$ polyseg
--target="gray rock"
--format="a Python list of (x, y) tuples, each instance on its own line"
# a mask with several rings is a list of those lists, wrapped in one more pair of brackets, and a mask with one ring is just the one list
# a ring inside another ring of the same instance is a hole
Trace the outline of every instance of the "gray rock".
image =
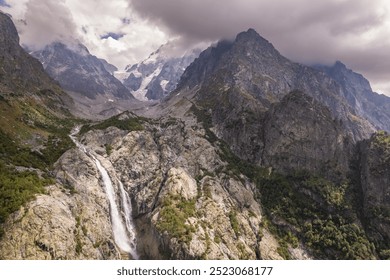
[(123, 86), (121, 82), (114, 77), (106, 68), (108, 65), (89, 53), (88, 49), (84, 45), (77, 43), (67, 45), (61, 42), (54, 42), (43, 49), (32, 53), (36, 58), (40, 60), (47, 73), (54, 79), (58, 81), (65, 90), (81, 94), (91, 99), (96, 99), (98, 95), (108, 97), (106, 98), (134, 99), (130, 92)]
[(48, 187), (47, 194), (38, 196), (36, 200), (30, 203), (13, 215), (5, 225), (5, 234), (0, 243), (0, 258), (5, 259), (119, 259), (123, 257), (115, 245), (112, 235), (112, 231), (109, 213), (109, 207), (106, 196), (99, 182), (99, 175), (94, 164), (87, 156), (76, 149), (72, 149), (64, 154), (57, 163), (55, 171), (57, 178), (61, 183)]

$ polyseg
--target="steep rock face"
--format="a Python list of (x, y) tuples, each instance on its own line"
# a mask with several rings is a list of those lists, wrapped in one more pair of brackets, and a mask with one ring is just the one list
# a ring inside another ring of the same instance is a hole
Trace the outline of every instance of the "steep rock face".
[(106, 70), (107, 65), (96, 57), (90, 54), (86, 47), (80, 44), (76, 44), (68, 46), (60, 42), (55, 42), (41, 50), (33, 53), (34, 56), (40, 60), (48, 74), (53, 78), (58, 81), (65, 90), (72, 92), (79, 93), (91, 99), (95, 99), (99, 96), (104, 96), (108, 98), (133, 99), (133, 97), (127, 89), (122, 84), (122, 83)]
[(118, 259), (122, 257), (115, 245), (112, 235), (112, 231), (109, 213), (109, 206), (104, 192), (99, 183), (99, 175), (95, 165), (88, 157), (77, 149), (72, 149), (63, 155), (56, 165), (56, 176), (60, 183), (48, 187), (46, 194), (38, 196), (36, 200), (28, 204), (10, 218), (5, 226), (5, 234), (0, 242), (0, 259)]
[(342, 88), (342, 92), (350, 105), (357, 113), (359, 115), (367, 119), (378, 129), (390, 131), (390, 98), (384, 95), (378, 94), (372, 91), (369, 81), (360, 74), (356, 73), (349, 69), (342, 63), (338, 61), (332, 67), (322, 66), (317, 66), (317, 68), (322, 70), (335, 80)]
[(228, 175), (228, 168), (218, 155), (220, 151), (205, 139), (205, 132), (192, 118), (185, 122), (173, 119), (159, 120), (160, 125), (145, 121), (143, 130), (130, 132), (123, 137), (122, 132), (115, 128), (109, 128), (104, 131), (90, 131), (83, 138), (83, 142), (100, 154), (106, 154), (108, 145), (110, 149), (108, 157), (132, 198), (134, 218), (138, 229), (138, 250), (142, 258), (203, 259), (253, 259), (257, 258), (274, 259), (281, 259), (277, 251), (278, 243), (268, 229), (261, 226), (262, 216), (259, 204), (255, 199), (255, 186), (243, 175), (236, 178)]
[(123, 83), (133, 94), (137, 98), (141, 100), (159, 100), (175, 89), (180, 78), (186, 68), (199, 54), (200, 50), (196, 49), (180, 54), (176, 54), (174, 42), (170, 42), (161, 46), (158, 50), (154, 52), (145, 60), (140, 63), (129, 66), (126, 68), (127, 76), (123, 81)]
[(316, 101), (311, 97), (299, 91), (295, 91), (285, 96), (280, 103), (275, 104), (267, 113), (265, 120), (264, 133), (264, 151), (263, 156), (264, 164), (271, 166), (286, 173), (304, 169), (316, 173), (325, 174), (329, 177), (336, 179), (337, 175), (347, 174), (349, 167), (349, 160), (352, 154), (352, 142), (339, 120), (332, 119), (330, 110)]
[(363, 193), (363, 211), (370, 228), (369, 230), (374, 233), (373, 237), (375, 241), (383, 243), (388, 249), (390, 246), (390, 136), (384, 132), (379, 132), (372, 136), (370, 140), (365, 141), (362, 145), (361, 168), (361, 182)]
[[(268, 111), (277, 103), (283, 103), (283, 97), (295, 90), (299, 90), (312, 97), (316, 102), (329, 109), (328, 120), (320, 123), (326, 125), (333, 121), (338, 122), (344, 127), (345, 137), (352, 143), (368, 137), (374, 130), (374, 126), (357, 114), (344, 97), (342, 93), (342, 88), (338, 83), (325, 73), (290, 61), (284, 57), (266, 40), (259, 36), (254, 30), (250, 29), (248, 31), (238, 34), (234, 42), (221, 42), (205, 51), (190, 65), (182, 76), (177, 89), (165, 103), (174, 105), (182, 96), (186, 96), (201, 110), (212, 118), (212, 125), (216, 135), (226, 141), (234, 152), (241, 158), (257, 164), (275, 163), (270, 154), (267, 156), (264, 140), (266, 133), (264, 119), (268, 118), (268, 126), (272, 126)], [(324, 155), (326, 150), (333, 150), (334, 143), (315, 138), (318, 142), (313, 141), (311, 146), (314, 150), (304, 153), (309, 157), (306, 163), (302, 168), (312, 169), (309, 163), (310, 154), (315, 154), (322, 148)], [(300, 124), (308, 129), (317, 117), (323, 120), (322, 108), (319, 113), (314, 112), (300, 118)], [(278, 117), (286, 119), (293, 118), (292, 111), (279, 111), (286, 115)], [(316, 129), (320, 136), (322, 128), (318, 125)], [(300, 107), (296, 111), (308, 109)], [(335, 137), (336, 143), (342, 139)], [(319, 148), (323, 144), (331, 145)]]

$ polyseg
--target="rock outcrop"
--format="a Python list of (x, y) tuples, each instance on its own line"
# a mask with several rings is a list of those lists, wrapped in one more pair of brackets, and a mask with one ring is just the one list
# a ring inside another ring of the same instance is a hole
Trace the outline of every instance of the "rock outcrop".
[(36, 200), (32, 201), (11, 217), (5, 227), (5, 234), (0, 243), (0, 259), (119, 259), (123, 257), (117, 248), (113, 239), (107, 198), (99, 182), (99, 175), (95, 164), (84, 154), (75, 148), (63, 154), (56, 166), (55, 171), (58, 183), (47, 188), (47, 194), (38, 195)]
[[(142, 131), (133, 131), (123, 136), (123, 131), (112, 127), (104, 131), (90, 131), (82, 138), (83, 142), (98, 153), (104, 154), (114, 167), (132, 198), (134, 218), (138, 229), (138, 250), (142, 258), (199, 259), (254, 259), (258, 258), (275, 259), (281, 258), (277, 252), (278, 244), (276, 240), (268, 230), (261, 227), (262, 215), (259, 203), (255, 200), (256, 188), (245, 176), (231, 177), (226, 163), (220, 158), (218, 149), (205, 139), (205, 131), (190, 117), (186, 122), (173, 119), (160, 120), (159, 124), (151, 122), (144, 122)], [(110, 147), (108, 155), (106, 147)]]
[(266, 114), (264, 129), (263, 165), (267, 166), (271, 166), (280, 172), (287, 173), (292, 173), (296, 170), (308, 170), (314, 174), (318, 173), (330, 178), (334, 181), (341, 180), (337, 176), (348, 173), (349, 167), (349, 163), (352, 153), (352, 140), (346, 132), (344, 127), (341, 121), (332, 118), (330, 110), (311, 97), (299, 91), (295, 91), (285, 96), (280, 103), (276, 103)]

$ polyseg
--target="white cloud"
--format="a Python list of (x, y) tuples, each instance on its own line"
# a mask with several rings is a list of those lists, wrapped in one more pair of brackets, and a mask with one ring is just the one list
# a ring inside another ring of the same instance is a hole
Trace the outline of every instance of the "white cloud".
[(66, 5), (65, 0), (47, 0), (43, 1), (37, 0), (27, 0), (17, 1), (12, 0), (8, 1), (11, 7), (7, 10), (13, 17), (20, 34), (21, 44), (25, 45), (34, 50), (39, 49), (52, 42), (57, 40), (68, 41), (73, 39), (73, 35), (76, 31), (76, 27), (71, 13)]
[[(153, 51), (168, 40), (168, 36), (155, 25), (133, 13), (130, 8), (127, 0), (104, 1), (88, 0), (7, 0), (11, 7), (2, 9), (12, 15), (19, 31), (22, 43), (32, 49), (38, 49), (56, 40), (68, 41), (79, 40), (88, 47), (91, 53), (112, 63), (122, 69), (128, 64), (133, 64), (145, 58)], [(125, 35), (117, 40), (110, 38), (102, 39), (101, 37), (111, 32)]]
[[(317, 0), (213, 0), (114, 0), (110, 1), (98, 0), (7, 0), (12, 8), (1, 8), (13, 15), (14, 19), (26, 19), (28, 26), (17, 21), (23, 43), (37, 47), (56, 39), (65, 39), (70, 34), (85, 44), (92, 53), (122, 68), (145, 58), (158, 47), (172, 37), (180, 37), (184, 47), (202, 41), (212, 41), (222, 38), (233, 38), (235, 34), (251, 27), (256, 29), (260, 34), (273, 43), (282, 54), (295, 61), (306, 63), (331, 63), (340, 59), (349, 67), (365, 75), (373, 84), (374, 90), (390, 89), (390, 51), (390, 0)], [(110, 33), (125, 35), (117, 40), (101, 37)]]

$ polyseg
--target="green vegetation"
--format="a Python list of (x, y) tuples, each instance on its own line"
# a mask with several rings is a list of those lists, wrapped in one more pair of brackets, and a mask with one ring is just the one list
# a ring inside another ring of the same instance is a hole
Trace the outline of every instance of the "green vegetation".
[[(20, 145), (18, 142), (7, 135), (0, 130), (0, 224), (4, 222), (9, 215), (19, 209), (20, 206), (33, 199), (35, 194), (44, 193), (44, 186), (54, 183), (54, 179), (50, 179), (50, 170), (52, 166), (64, 152), (74, 145), (66, 134), (51, 134), (43, 144), (41, 150), (32, 150), (27, 146)], [(32, 171), (17, 171), (16, 166), (22, 167), (27, 170)], [(41, 176), (37, 174), (36, 170), (40, 170)]]
[[(55, 182), (51, 177), (51, 170), (54, 164), (63, 153), (74, 145), (68, 135), (77, 120), (70, 118), (67, 112), (56, 107), (58, 101), (54, 101), (47, 97), (45, 92), (41, 92), (42, 96), (37, 99), (28, 96), (13, 94), (1, 96), (0, 101), (0, 111), (2, 116), (0, 119), (0, 236), (3, 229), (1, 224), (5, 222), (8, 216), (19, 209), (23, 205), (29, 201), (33, 200), (36, 194), (44, 193), (44, 187)], [(40, 98), (41, 101), (36, 101)]]
[(206, 133), (206, 139), (211, 143), (215, 143), (218, 139), (215, 135), (211, 130), (212, 124), (212, 120), (211, 116), (207, 113), (205, 109), (199, 109), (197, 106), (193, 105), (192, 105), (190, 109), (190, 110), (196, 117), (198, 121), (198, 122), (202, 123)]
[(307, 244), (314, 249), (317, 254), (326, 256), (327, 252), (332, 254), (336, 253), (337, 258), (342, 259), (370, 259), (374, 257), (374, 245), (367, 240), (363, 231), (360, 227), (353, 223), (345, 221), (342, 217), (338, 216), (336, 218), (320, 219), (314, 219), (311, 223), (307, 222), (304, 227), (304, 236), (307, 241)]
[[(260, 179), (259, 188), (261, 195), (261, 201), (268, 216), (273, 220), (282, 220), (288, 222), (282, 226), (276, 225), (277, 233), (281, 239), (293, 247), (298, 245), (298, 240), (303, 241), (313, 252), (316, 257), (334, 259), (371, 259), (375, 257), (375, 249), (373, 245), (368, 239), (363, 229), (356, 224), (356, 219), (349, 211), (353, 206), (352, 201), (344, 200), (344, 193), (353, 187), (346, 183), (337, 186), (321, 178), (301, 171), (301, 173), (288, 176), (283, 176), (279, 174), (274, 174)], [(287, 247), (282, 242), (281, 247)]]
[(236, 211), (230, 211), (229, 214), (229, 218), (231, 226), (237, 237), (241, 234), (240, 227), (237, 217), (237, 215)]
[(374, 139), (374, 143), (380, 145), (386, 146), (390, 146), (390, 136), (387, 132), (383, 131), (379, 131), (375, 134)]
[[(355, 213), (359, 213), (356, 202), (360, 199), (356, 180), (347, 181), (336, 184), (331, 182), (320, 176), (303, 171), (287, 175), (282, 175), (254, 165), (240, 159), (232, 152), (227, 144), (217, 138), (210, 129), (212, 125), (211, 118), (205, 109), (200, 109), (193, 105), (191, 109), (206, 131), (206, 137), (211, 143), (215, 143), (219, 148), (219, 155), (228, 165), (221, 171), (242, 181), (241, 174), (246, 176), (257, 185), (259, 192), (259, 199), (265, 211), (268, 222), (263, 225), (279, 238), (279, 247), (278, 252), (286, 259), (290, 259), (289, 247), (297, 247), (301, 242), (307, 245), (316, 258), (337, 259), (371, 259), (376, 257), (376, 252), (382, 248), (377, 248), (370, 242)], [(229, 216), (233, 228), (237, 228), (234, 217), (232, 212)], [(387, 141), (388, 135), (382, 135), (381, 142)], [(382, 250), (381, 257), (388, 255), (388, 251)]]
[(108, 156), (111, 155), (113, 148), (111, 145), (107, 144), (105, 145), (106, 151), (106, 153)]
[(54, 182), (50, 179), (45, 179), (41, 178), (34, 172), (25, 171), (21, 172), (16, 171), (15, 169), (7, 166), (0, 160), (0, 224), (4, 223), (9, 214), (14, 212), (19, 209), (19, 207), (34, 198), (34, 195), (38, 193), (44, 193), (44, 186)]
[(179, 241), (187, 243), (192, 240), (192, 234), (195, 230), (194, 226), (187, 224), (188, 218), (196, 215), (195, 203), (195, 199), (191, 200), (185, 200), (179, 196), (170, 196), (164, 199), (158, 223), (157, 224), (157, 228), (162, 232), (166, 231), (171, 236), (178, 239)]
[(142, 117), (130, 117), (126, 119), (119, 119), (119, 116), (115, 116), (94, 125), (88, 125), (88, 124), (83, 126), (80, 131), (80, 134), (84, 134), (89, 131), (94, 129), (99, 130), (103, 130), (111, 126), (116, 127), (122, 130), (133, 131), (140, 131), (144, 130), (144, 128), (142, 124), (143, 122), (147, 121), (147, 119)]

